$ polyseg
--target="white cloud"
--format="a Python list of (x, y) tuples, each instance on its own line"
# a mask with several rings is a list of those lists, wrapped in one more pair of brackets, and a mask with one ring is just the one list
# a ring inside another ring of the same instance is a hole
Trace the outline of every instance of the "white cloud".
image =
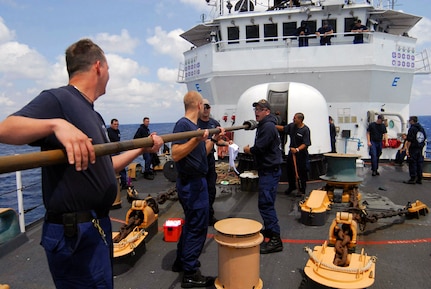
[(178, 73), (178, 69), (171, 69), (164, 67), (158, 69), (157, 74), (159, 80), (164, 82), (171, 83), (175, 83), (177, 80)]
[[(193, 7), (195, 7), (196, 10), (202, 10), (209, 7), (206, 1), (202, 0), (180, 0), (181, 3), (187, 4)], [(211, 4), (214, 4), (215, 0), (210, 0)]]
[[(414, 79), (411, 95), (410, 106), (410, 110), (411, 114), (420, 115), (430, 115), (429, 107), (431, 106), (431, 97), (429, 87), (431, 87), (431, 75), (416, 75)], [(413, 37), (417, 39), (417, 52), (422, 53), (426, 48), (428, 51), (428, 57), (431, 57), (431, 51), (429, 47), (431, 43), (431, 19), (423, 17), (409, 33)], [(416, 67), (422, 66), (422, 62), (418, 62), (418, 66)], [(421, 57), (417, 58), (420, 59)]]
[(4, 73), (3, 77), (18, 79), (23, 77), (33, 79), (40, 79), (46, 76), (46, 72), (47, 62), (44, 57), (34, 50), (23, 44), (14, 41), (12, 42), (7, 42), (0, 45), (0, 73)]
[(2, 107), (6, 106), (10, 106), (14, 105), (14, 101), (12, 100), (8, 97), (4, 95), (4, 94), (3, 92), (0, 96), (0, 106)]
[(0, 43), (4, 43), (12, 40), (15, 39), (15, 32), (11, 30), (5, 25), (4, 20), (1, 16), (0, 18)]
[(431, 101), (431, 95), (429, 89), (431, 86), (431, 75), (417, 75), (415, 77), (411, 94), (410, 107), (411, 114), (416, 115), (431, 115), (430, 111)]
[(109, 64), (110, 82), (119, 83), (123, 83), (129, 81), (134, 77), (137, 77), (143, 75), (148, 74), (148, 68), (139, 66), (139, 63), (132, 59), (119, 56), (120, 55), (109, 53), (111, 54), (106, 54), (107, 59)]
[(68, 83), (68, 77), (64, 55), (56, 56), (56, 61), (54, 64), (50, 64), (46, 63), (46, 67), (44, 68), (46, 72), (41, 79), (36, 80), (37, 87), (30, 88), (27, 92), (28, 94), (33, 96), (38, 95), (40, 91), (44, 89), (53, 88), (65, 85)]
[(154, 30), (154, 36), (147, 39), (147, 43), (150, 44), (157, 53), (167, 55), (178, 61), (183, 60), (183, 51), (185, 51), (191, 46), (188, 42), (179, 36), (181, 34), (184, 32), (182, 29), (176, 29), (169, 32), (164, 31), (160, 26), (156, 26)]
[(429, 45), (431, 42), (431, 20), (427, 18), (422, 18), (416, 25), (415, 27), (411, 29), (409, 33), (412, 37), (417, 38), (417, 45), (420, 46), (425, 45)]
[(173, 83), (169, 84), (165, 84), (150, 82), (144, 82), (137, 79), (132, 79), (126, 86), (118, 87), (114, 87), (108, 84), (109, 89), (107, 95), (101, 97), (96, 103), (96, 107), (105, 119), (115, 118), (120, 118), (121, 123), (140, 123), (143, 116), (149, 116), (153, 122), (175, 122), (184, 114), (184, 110), (182, 100), (186, 90), (185, 86)]
[(116, 118), (121, 119), (121, 123), (140, 123), (144, 115), (150, 116), (152, 122), (175, 122), (183, 113), (182, 99), (186, 89), (184, 85), (176, 84), (177, 69), (162, 68), (163, 80), (169, 81), (165, 83), (146, 81), (145, 78), (148, 74), (148, 68), (139, 65), (136, 61), (113, 54), (106, 54), (110, 68), (110, 78), (107, 89), (107, 94), (101, 97), (95, 104), (97, 109), (105, 119)]
[(136, 38), (132, 38), (129, 34), (128, 30), (122, 29), (120, 35), (115, 35), (107, 33), (101, 33), (97, 34), (94, 38), (94, 42), (98, 44), (105, 52), (133, 54), (135, 49), (139, 45), (139, 40)]

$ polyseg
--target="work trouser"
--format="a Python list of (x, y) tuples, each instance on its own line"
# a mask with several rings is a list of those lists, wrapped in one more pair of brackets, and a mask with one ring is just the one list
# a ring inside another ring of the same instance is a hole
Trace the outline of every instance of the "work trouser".
[(382, 142), (380, 141), (371, 141), (371, 146), (369, 149), (369, 153), (371, 161), (371, 169), (372, 171), (376, 171), (378, 170), (379, 162), (379, 157), (381, 156), (382, 152)]
[(422, 153), (422, 149), (416, 148), (411, 149), (410, 147), (408, 160), (409, 166), (409, 173), (411, 178), (415, 178), (422, 179), (423, 171), (423, 166), (424, 158)]
[(278, 166), (271, 169), (258, 171), (259, 178), (258, 187), (259, 192), (258, 201), (258, 208), (264, 223), (264, 227), (265, 231), (275, 233), (276, 235), (280, 235), (280, 229), (276, 212), (275, 207), (275, 203), (277, 192), (278, 185), (281, 174), (281, 168)]
[(206, 177), (193, 177), (186, 179), (181, 176), (177, 180), (177, 188), (179, 200), (184, 210), (185, 220), (177, 247), (177, 260), (180, 260), (185, 273), (193, 273), (197, 271), (199, 267), (198, 259), (201, 253), (206, 240), (208, 227), (209, 204)]
[(108, 216), (98, 219), (99, 224), (105, 235), (103, 239), (100, 232), (91, 221), (76, 224), (76, 235), (69, 237), (65, 237), (65, 226), (60, 224), (44, 222), (41, 243), (45, 250), (51, 274), (57, 289), (95, 289), (93, 288), (108, 289), (113, 288), (113, 276), (112, 259), (113, 255), (112, 234), (111, 222)]
[(145, 161), (144, 168), (144, 172), (149, 172), (151, 171), (152, 157), (151, 153), (144, 153), (143, 155), (144, 163)]

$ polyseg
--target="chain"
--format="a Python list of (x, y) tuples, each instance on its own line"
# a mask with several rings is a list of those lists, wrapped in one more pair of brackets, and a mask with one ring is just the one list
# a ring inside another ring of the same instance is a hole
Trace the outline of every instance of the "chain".
[(98, 231), (106, 246), (107, 245), (108, 245), (107, 241), (106, 240), (106, 235), (104, 231), (101, 226), (100, 227), (99, 220), (97, 219), (92, 219), (92, 222), (94, 226)]

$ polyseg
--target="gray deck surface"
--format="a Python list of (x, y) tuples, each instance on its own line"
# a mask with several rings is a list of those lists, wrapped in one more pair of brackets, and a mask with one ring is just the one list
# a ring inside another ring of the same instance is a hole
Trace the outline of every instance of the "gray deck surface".
[[(375, 282), (371, 288), (430, 288), (431, 272), (431, 219), (429, 214), (418, 219), (407, 219), (401, 216), (380, 219), (375, 223), (368, 223), (364, 232), (358, 231), (358, 249), (364, 248), (366, 253), (377, 257)], [(280, 183), (276, 204), (284, 247), (282, 252), (260, 256), (260, 277), (263, 281), (263, 288), (279, 289), (284, 288), (325, 288), (311, 282), (303, 284), (304, 276), (303, 269), (309, 257), (303, 250), (304, 246), (314, 247), (323, 243), (328, 237), (328, 229), (337, 211), (347, 208), (347, 204), (335, 204), (324, 226), (306, 226), (299, 221), (300, 215), (297, 206), (299, 199), (282, 193), (288, 186), (284, 183)], [(163, 223), (169, 218), (183, 218), (182, 209), (177, 201), (168, 200), (165, 204), (161, 205), (158, 223), (159, 231), (146, 245), (146, 252), (128, 272), (115, 277), (115, 289), (122, 289), (165, 289), (181, 288), (181, 274), (171, 272), (171, 266), (175, 258), (176, 243), (163, 241)], [(422, 185), (408, 185), (401, 182), (408, 179), (407, 164), (401, 167), (386, 163), (381, 165), (380, 176), (372, 177), (368, 167), (357, 169), (357, 174), (365, 178), (359, 188), (363, 198), (369, 202), (368, 210), (377, 212), (383, 209), (397, 209), (406, 205), (410, 201), (420, 200), (430, 207), (431, 203), (431, 181), (426, 179)], [(12, 289), (55, 288), (51, 279), (43, 249), (40, 244), (41, 224), (31, 227), (26, 234), (29, 241), (0, 259), (0, 284), (9, 284)], [(217, 218), (239, 217), (261, 221), (257, 206), (257, 193), (241, 191), (239, 185), (219, 186), (217, 198), (214, 206)], [(218, 276), (218, 245), (212, 236), (217, 232), (210, 226), (207, 241), (200, 259), (202, 265), (201, 270), (204, 275)], [(158, 172), (154, 181), (146, 180), (141, 177), (133, 183), (142, 197), (150, 194), (154, 197), (175, 185), (164, 177), (162, 172)], [(111, 211), (112, 218), (124, 219), (129, 205), (124, 198), (121, 209)], [(322, 181), (314, 181), (308, 183), (307, 192), (321, 188), (326, 184)], [(113, 222), (114, 231), (122, 224)]]

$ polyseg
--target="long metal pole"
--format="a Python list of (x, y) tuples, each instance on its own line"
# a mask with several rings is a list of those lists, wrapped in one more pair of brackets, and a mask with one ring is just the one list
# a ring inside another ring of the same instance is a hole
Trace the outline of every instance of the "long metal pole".
[[(64, 149), (59, 149), (47, 151), (30, 153), (18, 155), (0, 157), (0, 174), (5, 173), (58, 164), (67, 163), (67, 155)], [(108, 155), (138, 148), (149, 147), (153, 147), (153, 141), (151, 137), (137, 139), (94, 145), (95, 154), (98, 156)], [(183, 139), (187, 139), (195, 137), (202, 136), (204, 132), (203, 130), (198, 130), (196, 131), (192, 131), (161, 135), (161, 137), (165, 143)], [(243, 125), (224, 128), (227, 131), (231, 131), (243, 129), (247, 130), (251, 130), (255, 128), (257, 124), (255, 120), (250, 120), (243, 123)], [(220, 132), (220, 128), (216, 128), (208, 130), (210, 134), (215, 134)]]
[(24, 216), (25, 212), (24, 211), (23, 199), (22, 184), (21, 171), (16, 171), (16, 180), (17, 194), (18, 210), (19, 224), (21, 233), (25, 232), (25, 221)]

